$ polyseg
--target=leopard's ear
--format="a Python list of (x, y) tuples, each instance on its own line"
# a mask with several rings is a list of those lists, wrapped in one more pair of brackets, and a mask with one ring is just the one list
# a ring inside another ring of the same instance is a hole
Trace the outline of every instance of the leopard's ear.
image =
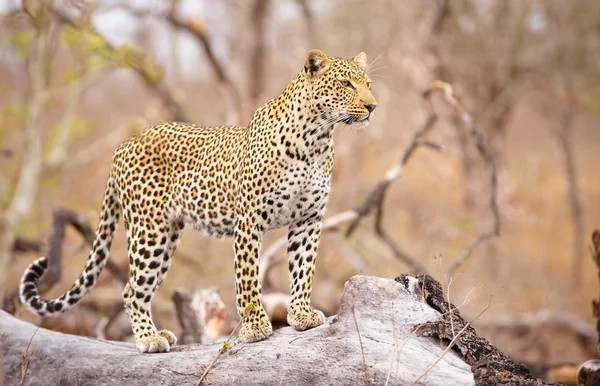
[(312, 77), (317, 77), (324, 73), (329, 67), (331, 63), (331, 61), (321, 50), (313, 49), (307, 54), (304, 67), (307, 74)]
[(366, 52), (362, 52), (355, 56), (353, 60), (360, 66), (363, 71), (366, 71), (367, 67), (367, 57), (365, 53)]

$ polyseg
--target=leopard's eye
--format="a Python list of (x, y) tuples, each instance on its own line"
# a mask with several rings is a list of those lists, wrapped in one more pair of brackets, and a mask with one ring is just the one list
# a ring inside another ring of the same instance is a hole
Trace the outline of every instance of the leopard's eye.
[(346, 79), (342, 79), (341, 81), (340, 79), (340, 83), (345, 87), (353, 88), (353, 86), (350, 81)]

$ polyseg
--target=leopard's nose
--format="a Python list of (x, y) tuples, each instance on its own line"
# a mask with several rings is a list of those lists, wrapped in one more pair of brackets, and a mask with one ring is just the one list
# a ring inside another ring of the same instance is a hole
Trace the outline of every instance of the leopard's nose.
[(363, 106), (370, 112), (368, 113), (372, 113), (377, 106), (377, 104), (367, 104)]

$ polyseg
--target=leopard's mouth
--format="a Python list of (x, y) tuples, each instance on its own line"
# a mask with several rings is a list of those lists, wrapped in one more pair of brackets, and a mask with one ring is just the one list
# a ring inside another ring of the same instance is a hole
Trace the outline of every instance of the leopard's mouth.
[(348, 116), (344, 117), (339, 121), (349, 125), (358, 125), (363, 126), (368, 125), (369, 121), (370, 123), (370, 118), (371, 114), (370, 113), (363, 118), (362, 118), (354, 116)]

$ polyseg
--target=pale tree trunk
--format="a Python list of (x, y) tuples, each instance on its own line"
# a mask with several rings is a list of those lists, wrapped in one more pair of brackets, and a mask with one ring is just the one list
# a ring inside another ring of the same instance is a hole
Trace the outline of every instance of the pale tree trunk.
[[(462, 318), (455, 306), (445, 301), (442, 286), (428, 275), (410, 276), (402, 275), (394, 280), (367, 276), (355, 276), (346, 283), (338, 314), (329, 318), (321, 326), (302, 332), (286, 327), (277, 330), (267, 340), (249, 344), (234, 341), (225, 348), (220, 344), (174, 346), (168, 354), (140, 354), (132, 343), (113, 342), (63, 334), (35, 327), (0, 310), (0, 342), (0, 369), (7, 384), (19, 384), (25, 367), (24, 384), (138, 385), (157, 384), (197, 385), (202, 377), (204, 385), (351, 385), (483, 385), (496, 384), (499, 379), (510, 385), (541, 385), (545, 384), (531, 376), (526, 367), (513, 361), (483, 338)], [(453, 349), (445, 346), (452, 340)]]
[[(0, 283), (4, 283), (10, 260), (17, 229), (23, 219), (31, 213), (32, 208), (38, 188), (42, 163), (42, 118), (44, 107), (49, 98), (46, 86), (46, 72), (47, 65), (46, 48), (49, 38), (49, 23), (48, 14), (42, 5), (37, 11), (37, 28), (34, 40), (35, 48), (28, 62), (28, 70), (30, 82), (30, 88), (24, 132), (25, 136), (25, 146), (22, 164), (17, 181), (15, 190), (6, 210), (0, 221)], [(0, 297), (2, 297), (4, 289), (0, 286)]]

